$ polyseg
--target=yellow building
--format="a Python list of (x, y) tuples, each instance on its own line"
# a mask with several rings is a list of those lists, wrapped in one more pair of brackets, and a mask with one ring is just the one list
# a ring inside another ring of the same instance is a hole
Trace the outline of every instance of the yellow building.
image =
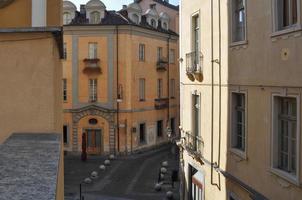
[(283, 200), (287, 199), (294, 200), (302, 199), (301, 153), (301, 96), (302, 82), (300, 77), (302, 61), (301, 56), (302, 48), (301, 15), (302, 5), (300, 0), (290, 0), (286, 1), (278, 0), (267, 1), (259, 0), (231, 0), (201, 1), (181, 0), (180, 43), (181, 70), (180, 75), (181, 134), (182, 138), (179, 143), (181, 151), (181, 160), (183, 176), (182, 189), (182, 199), (207, 200), (241, 200), (258, 199)]
[[(61, 136), (62, 129), (62, 110), (61, 92), (62, 66), (60, 58), (63, 54), (63, 38), (61, 24), (61, 17), (62, 5), (61, 0), (0, 0), (0, 78), (1, 82), (0, 89), (1, 93), (0, 104), (0, 144), (1, 152), (0, 159), (4, 161), (1, 165), (1, 172), (6, 175), (0, 179), (0, 196), (4, 199), (45, 199), (63, 199), (64, 188), (63, 157), (63, 152)], [(48, 194), (43, 194), (44, 187), (49, 187)], [(45, 177), (45, 171), (49, 172), (47, 181)], [(41, 169), (36, 171), (33, 169)]]
[[(177, 135), (178, 113), (179, 102), (178, 95), (178, 76), (179, 72), (177, 59), (178, 55), (178, 38), (177, 31), (169, 29), (173, 22), (167, 12), (178, 13), (178, 7), (168, 4), (150, 2), (148, 9), (143, 10), (138, 1), (124, 7), (119, 11), (108, 11), (103, 3), (98, 0), (92, 0), (81, 6), (79, 12), (74, 4), (69, 1), (64, 1), (63, 8), (65, 59), (63, 66), (64, 134), (65, 150), (72, 152), (82, 152), (82, 134), (86, 133), (87, 152), (91, 154), (127, 153), (169, 142), (166, 132), (168, 126), (174, 134)], [(163, 10), (159, 13), (157, 9)]]

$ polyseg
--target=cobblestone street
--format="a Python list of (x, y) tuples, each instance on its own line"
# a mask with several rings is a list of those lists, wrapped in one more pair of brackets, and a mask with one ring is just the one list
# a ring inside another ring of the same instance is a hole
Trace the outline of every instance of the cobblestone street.
[[(171, 185), (171, 171), (178, 169), (178, 156), (172, 153), (170, 145), (166, 145), (158, 149), (125, 157), (119, 157), (114, 160), (112, 160), (110, 166), (106, 166), (106, 170), (102, 171), (98, 167), (103, 164), (106, 158), (107, 157), (88, 157), (87, 162), (82, 162), (78, 156), (73, 156), (69, 155), (65, 156), (65, 199), (70, 200), (76, 200), (80, 198), (79, 189), (80, 191), (80, 184), (85, 178), (90, 177), (91, 172), (97, 171), (99, 175), (97, 179), (93, 179), (91, 184), (82, 183), (82, 195), (85, 200), (97, 200), (101, 199), (108, 200), (161, 200), (166, 199), (166, 195), (167, 191), (172, 191), (174, 195), (174, 199), (179, 199), (179, 182), (175, 183), (174, 190)], [(168, 161), (169, 164), (167, 168), (168, 170), (163, 181), (162, 190), (158, 192), (154, 188), (156, 183), (157, 183), (159, 171), (163, 161)]]

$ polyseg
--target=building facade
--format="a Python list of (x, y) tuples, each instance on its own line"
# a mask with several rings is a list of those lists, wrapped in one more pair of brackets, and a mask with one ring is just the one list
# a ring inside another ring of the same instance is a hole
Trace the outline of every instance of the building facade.
[(181, 139), (178, 144), (181, 151), (182, 179), (182, 199), (194, 200), (215, 199), (239, 200), (258, 199), (269, 199), (273, 200), (290, 199), (295, 200), (301, 198), (302, 194), (301, 182), (302, 178), (301, 171), (301, 102), (300, 98), (301, 94), (302, 82), (300, 77), (302, 60), (300, 55), (302, 51), (301, 12), (302, 6), (300, 0), (292, 0), (284, 1), (280, 0), (266, 1), (233, 0), (197, 1), (182, 0), (180, 7), (180, 71)]
[[(38, 147), (43, 142), (47, 143), (51, 138), (55, 138), (56, 148), (52, 152), (57, 152), (53, 154), (52, 160), (48, 160), (43, 169), (50, 167), (58, 167), (52, 171), (56, 173), (49, 176), (51, 180), (49, 195), (53, 194), (52, 199), (63, 199), (64, 188), (63, 157), (63, 142), (61, 145), (62, 122), (63, 118), (62, 111), (61, 91), (62, 65), (60, 58), (63, 54), (63, 40), (61, 20), (62, 4), (61, 0), (0, 0), (0, 76), (1, 84), (0, 89), (2, 94), (0, 101), (0, 124), (1, 130), (0, 137), (1, 159), (15, 166), (4, 165), (2, 171), (9, 171), (1, 181), (0, 186), (1, 190), (6, 192), (5, 197), (28, 199), (39, 199), (36, 192), (29, 190), (26, 191), (26, 186), (19, 188), (24, 193), (13, 192), (11, 188), (18, 188), (19, 184), (31, 179), (33, 174), (24, 174), (19, 177), (13, 177), (18, 175), (19, 169), (16, 165), (19, 156), (27, 154), (36, 155), (38, 150), (30, 147), (26, 148), (26, 141), (28, 138), (28, 146), (31, 139), (38, 141), (36, 145)], [(28, 171), (27, 167), (35, 168), (37, 163), (31, 163), (32, 167), (25, 162), (21, 171)], [(24, 148), (20, 150), (19, 146), (14, 146), (23, 139)], [(35, 182), (31, 185), (38, 190), (44, 190)], [(11, 136), (15, 133), (21, 134), (21, 136)], [(37, 172), (36, 176), (46, 176)], [(4, 153), (11, 148), (11, 153)], [(53, 162), (53, 166), (49, 166), (51, 162)], [(17, 140), (11, 139), (19, 137)], [(36, 160), (40, 160), (37, 155)], [(43, 140), (37, 139), (43, 137)], [(18, 183), (14, 180), (20, 180)], [(41, 155), (45, 153), (41, 151)]]
[[(179, 102), (178, 93), (179, 74), (177, 61), (178, 53), (178, 36), (175, 30), (171, 29), (173, 21), (166, 12), (178, 13), (178, 7), (168, 7), (162, 2), (157, 5), (151, 1), (148, 9), (143, 9), (138, 1), (124, 6), (119, 12), (106, 10), (106, 6), (100, 0), (92, 0), (81, 6), (79, 12), (74, 4), (68, 1), (64, 1), (64, 10), (63, 14), (64, 30), (65, 59), (63, 65), (64, 135), (65, 150), (71, 152), (82, 152), (83, 137), (87, 144), (87, 153), (92, 154), (129, 153), (134, 151), (162, 144), (168, 141), (166, 131), (169, 126), (176, 137), (177, 133), (177, 126), (179, 122), (178, 111)], [(158, 12), (158, 8), (168, 11)]]

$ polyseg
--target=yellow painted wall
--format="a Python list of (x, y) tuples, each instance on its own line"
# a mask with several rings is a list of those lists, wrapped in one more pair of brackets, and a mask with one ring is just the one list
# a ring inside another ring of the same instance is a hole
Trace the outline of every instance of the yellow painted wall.
[[(31, 0), (15, 0), (14, 2), (10, 4), (6, 7), (0, 9), (0, 28), (5, 28), (26, 27), (31, 27), (31, 9), (32, 3), (31, 5)], [(62, 22), (62, 16), (61, 18), (62, 8), (62, 0), (48, 0), (47, 3), (47, 26), (61, 26)]]

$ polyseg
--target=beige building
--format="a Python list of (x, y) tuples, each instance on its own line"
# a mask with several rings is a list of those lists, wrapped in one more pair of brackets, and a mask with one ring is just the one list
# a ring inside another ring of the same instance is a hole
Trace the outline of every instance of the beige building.
[[(178, 8), (166, 2), (149, 0), (137, 1), (125, 6), (119, 11), (108, 11), (101, 0), (90, 0), (78, 10), (72, 2), (64, 1), (63, 7), (65, 58), (63, 65), (64, 135), (65, 151), (78, 153), (82, 151), (82, 134), (86, 133), (87, 153), (92, 154), (127, 153), (156, 146), (169, 142), (166, 132), (168, 126), (176, 137), (179, 117), (178, 109), (179, 105), (178, 82), (179, 66), (177, 61), (178, 53), (178, 36), (174, 16), (178, 15)], [(148, 2), (148, 7), (144, 9), (141, 4)]]
[(180, 57), (181, 64), (180, 71), (181, 139), (179, 144), (181, 151), (181, 160), (183, 176), (182, 185), (182, 199), (207, 200), (237, 200), (260, 199), (283, 200), (287, 199), (298, 200), (302, 198), (301, 135), (301, 117), (302, 61), (302, 41), (301, 20), (302, 2), (298, 0), (274, 0), (270, 1), (256, 0), (230, 0), (200, 1), (182, 0), (180, 7)]
[[(61, 92), (62, 66), (60, 58), (63, 54), (63, 38), (61, 24), (61, 17), (62, 5), (61, 0), (0, 0), (0, 89), (1, 93), (0, 104), (0, 144), (1, 152), (0, 159), (2, 160), (1, 173), (6, 174), (0, 178), (0, 198), (7, 199), (63, 199), (64, 188), (63, 157), (63, 144), (61, 139), (62, 125), (62, 109)], [(45, 191), (45, 186), (49, 189), (45, 195), (40, 191)], [(45, 180), (45, 172), (50, 176)]]

